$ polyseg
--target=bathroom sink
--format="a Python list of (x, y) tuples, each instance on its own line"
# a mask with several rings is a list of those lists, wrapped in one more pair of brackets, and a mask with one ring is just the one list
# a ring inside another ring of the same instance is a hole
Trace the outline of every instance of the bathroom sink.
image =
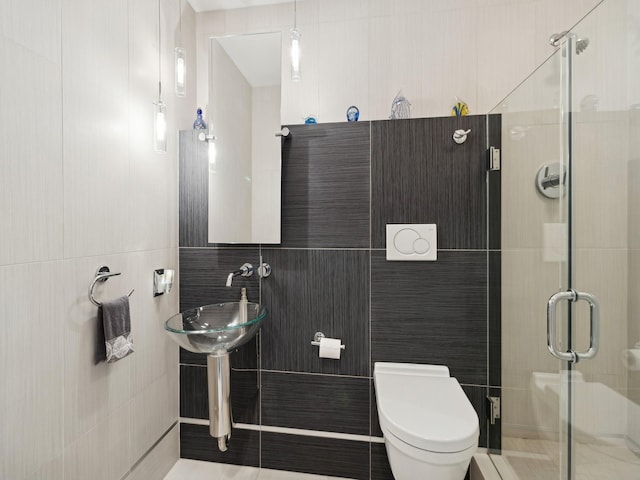
[(226, 302), (228, 303), (212, 304), (188, 310), (173, 316), (166, 321), (164, 327), (173, 340), (190, 352), (219, 355), (227, 353), (252, 339), (259, 329), (262, 322), (267, 316), (267, 310), (263, 305), (250, 302)]

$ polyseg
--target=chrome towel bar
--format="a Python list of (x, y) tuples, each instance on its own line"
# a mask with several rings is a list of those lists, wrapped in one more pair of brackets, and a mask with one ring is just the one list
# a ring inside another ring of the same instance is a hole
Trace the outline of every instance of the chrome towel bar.
[[(121, 275), (121, 272), (110, 272), (109, 266), (100, 266), (97, 270), (94, 278), (89, 287), (88, 292), (89, 299), (92, 303), (98, 307), (102, 304), (96, 300), (93, 295), (93, 290), (97, 282), (106, 282), (109, 277)], [(131, 289), (127, 295), (130, 297), (133, 293), (135, 289)]]

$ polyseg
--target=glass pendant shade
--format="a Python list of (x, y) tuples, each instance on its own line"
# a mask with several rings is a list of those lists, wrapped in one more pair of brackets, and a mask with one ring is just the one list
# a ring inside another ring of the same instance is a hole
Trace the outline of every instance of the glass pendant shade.
[(300, 40), (302, 35), (297, 28), (293, 28), (290, 33), (291, 47), (291, 80), (296, 82), (301, 80), (301, 59)]
[(158, 153), (167, 153), (167, 132), (166, 109), (166, 104), (159, 98), (157, 102), (154, 102), (154, 150)]
[(175, 92), (178, 97), (184, 97), (186, 94), (186, 50), (182, 47), (175, 47)]

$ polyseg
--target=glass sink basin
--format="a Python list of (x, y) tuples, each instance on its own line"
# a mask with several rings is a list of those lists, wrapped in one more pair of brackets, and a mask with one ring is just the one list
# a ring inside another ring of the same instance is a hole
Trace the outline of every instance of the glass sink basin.
[(207, 305), (186, 311), (173, 316), (166, 321), (164, 327), (174, 341), (187, 350), (194, 353), (217, 354), (227, 353), (253, 338), (259, 329), (262, 322), (267, 316), (267, 310), (263, 305), (250, 302), (229, 302), (225, 303)]

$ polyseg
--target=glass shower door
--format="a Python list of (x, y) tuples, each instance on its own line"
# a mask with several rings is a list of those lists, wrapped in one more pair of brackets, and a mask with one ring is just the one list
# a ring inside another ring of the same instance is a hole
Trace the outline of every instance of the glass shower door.
[(563, 37), (557, 52), (492, 112), (501, 114), (502, 151), (501, 226), (501, 343), (502, 444), (492, 457), (503, 478), (582, 480), (609, 478), (623, 480), (640, 479), (640, 1), (607, 0)]
[[(493, 461), (504, 479), (565, 479), (570, 459), (567, 445), (569, 416), (568, 401), (567, 363), (551, 356), (547, 347), (547, 301), (552, 295), (569, 289), (568, 220), (569, 196), (567, 192), (569, 117), (565, 104), (568, 98), (560, 89), (567, 82), (562, 53), (558, 50), (491, 113), (500, 114), (501, 134), (500, 242), (490, 237), (491, 255), (498, 254), (501, 273), (501, 420), (501, 446), (489, 445)], [(558, 343), (565, 348), (568, 340), (568, 309), (565, 303), (556, 313)]]
[[(571, 133), (570, 142), (571, 154), (569, 198), (570, 218), (570, 282), (573, 289), (592, 293), (599, 301), (599, 347), (596, 356), (573, 363), (571, 413), (569, 478), (580, 480), (607, 478), (622, 480), (640, 479), (640, 409), (638, 402), (640, 343), (640, 323), (638, 241), (639, 206), (638, 201), (639, 179), (637, 167), (639, 134), (637, 110), (629, 107), (638, 96), (639, 83), (634, 71), (639, 66), (638, 29), (629, 21), (640, 13), (637, 3), (620, 0), (608, 0), (571, 30), (565, 46), (568, 55), (565, 60), (571, 67)], [(571, 302), (571, 313), (574, 318), (570, 341), (575, 352), (588, 350), (592, 327), (588, 302)]]

